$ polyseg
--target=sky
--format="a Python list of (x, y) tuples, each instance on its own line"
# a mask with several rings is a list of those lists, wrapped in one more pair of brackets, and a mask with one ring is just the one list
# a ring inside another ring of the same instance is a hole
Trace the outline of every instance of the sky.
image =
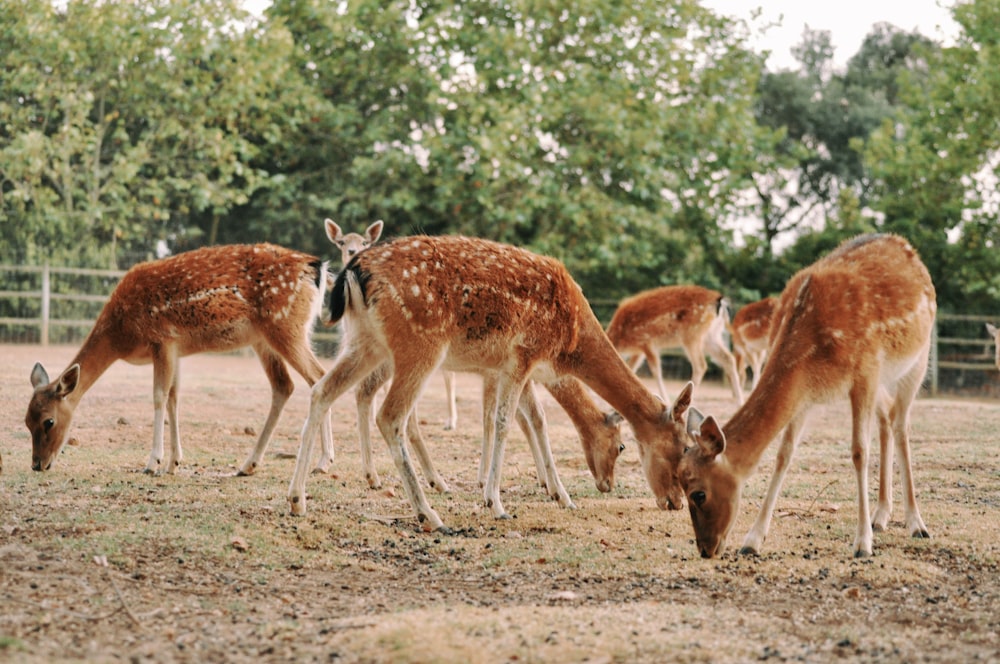
[[(858, 51), (865, 37), (876, 23), (886, 22), (906, 31), (916, 30), (925, 36), (947, 45), (959, 31), (947, 8), (955, 3), (951, 0), (837, 0), (830, 2), (811, 2), (807, 0), (702, 0), (702, 5), (720, 14), (747, 20), (753, 31), (770, 23), (781, 23), (777, 26), (769, 28), (764, 35), (751, 38), (750, 45), (756, 51), (771, 50), (767, 67), (772, 71), (798, 68), (797, 64), (789, 50), (801, 41), (803, 31), (807, 25), (811, 30), (825, 30), (831, 32), (835, 66), (842, 67)], [(758, 7), (761, 11), (761, 17), (751, 22), (752, 11)]]

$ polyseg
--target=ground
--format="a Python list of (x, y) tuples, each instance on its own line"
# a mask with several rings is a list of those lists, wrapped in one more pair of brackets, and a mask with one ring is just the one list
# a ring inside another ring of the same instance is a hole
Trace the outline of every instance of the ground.
[[(418, 410), (436, 465), (453, 487), (447, 495), (426, 491), (453, 535), (421, 533), (382, 439), (374, 441), (383, 488), (370, 490), (361, 473), (353, 398), (347, 394), (333, 406), (337, 458), (330, 474), (310, 476), (308, 514), (291, 517), (286, 498), (310, 393), (301, 379), (257, 475), (234, 477), (264, 419), (271, 391), (253, 356), (195, 356), (182, 361), (180, 420), (185, 459), (175, 476), (142, 475), (151, 440), (151, 368), (115, 364), (77, 408), (70, 444), (45, 474), (30, 471), (30, 439), (23, 424), (33, 363), (41, 359), (53, 377), (70, 362), (74, 348), (0, 345), (3, 472), (0, 479), (0, 659), (11, 662), (90, 661), (189, 661), (488, 662), (997, 661), (1000, 657), (1000, 541), (996, 536), (1000, 488), (1000, 459), (996, 448), (1000, 403), (920, 398), (913, 410), (914, 467), (921, 509), (932, 539), (912, 540), (903, 527), (899, 487), (891, 528), (876, 535), (874, 557), (857, 561), (850, 553), (856, 518), (855, 485), (848, 447), (849, 417), (845, 403), (816, 409), (806, 440), (796, 454), (765, 549), (758, 557), (729, 552), (716, 561), (698, 558), (688, 513), (658, 510), (642, 475), (631, 435), (617, 467), (617, 487), (608, 495), (596, 490), (570, 422), (550, 397), (543, 393), (559, 472), (578, 508), (566, 511), (539, 491), (530, 455), (519, 432), (511, 435), (504, 472), (503, 498), (512, 520), (495, 521), (483, 505), (476, 479), (481, 427), (479, 379), (460, 375), (459, 428), (444, 432), (443, 380), (433, 375)], [(734, 537), (738, 546), (763, 497), (773, 462), (773, 448), (747, 485)], [(727, 387), (707, 383), (694, 394), (698, 409), (727, 418), (736, 409)]]

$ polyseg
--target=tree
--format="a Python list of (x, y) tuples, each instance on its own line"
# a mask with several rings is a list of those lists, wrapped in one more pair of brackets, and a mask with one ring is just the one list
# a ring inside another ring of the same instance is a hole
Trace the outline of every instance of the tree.
[[(295, 36), (297, 68), (323, 98), (325, 112), (297, 146), (297, 160), (288, 174), (302, 186), (294, 214), (319, 221), (325, 215), (358, 227), (375, 217), (386, 218), (388, 233), (459, 232), (516, 243), (562, 258), (594, 294), (620, 295), (641, 287), (687, 279), (705, 273), (705, 257), (727, 243), (717, 223), (744, 182), (732, 177), (734, 159), (748, 159), (745, 146), (753, 124), (750, 108), (758, 61), (731, 32), (731, 25), (692, 2), (612, 4), (606, 0), (590, 0), (570, 12), (558, 4), (467, 2), (445, 6), (429, 3), (363, 1), (344, 5), (278, 0), (268, 13), (269, 20), (282, 20)], [(291, 213), (255, 204), (264, 225)], [(262, 190), (254, 204), (271, 194)]]
[(962, 31), (954, 47), (925, 51), (927, 62), (904, 79), (898, 94), (906, 103), (892, 119), (885, 121), (868, 146), (866, 157), (877, 194), (876, 209), (884, 215), (883, 228), (904, 234), (916, 243), (935, 280), (940, 307), (948, 311), (995, 311), (998, 305), (1000, 260), (996, 252), (997, 228), (996, 190), (1000, 117), (1000, 0), (978, 0), (957, 5), (952, 12)]
[(121, 249), (152, 253), (158, 242), (189, 235), (193, 217), (220, 214), (245, 201), (268, 175), (249, 166), (257, 148), (245, 135), (269, 130), (266, 100), (280, 81), (280, 73), (251, 67), (253, 48), (281, 49), (282, 41), (257, 39), (235, 0), (123, 3), (75, 0), (61, 8), (45, 0), (20, 0), (4, 5), (0, 46), (6, 57), (0, 77), (0, 117), (6, 118), (0, 136), (0, 188), (3, 235), (9, 251), (30, 258), (65, 255), (77, 262), (114, 265)]

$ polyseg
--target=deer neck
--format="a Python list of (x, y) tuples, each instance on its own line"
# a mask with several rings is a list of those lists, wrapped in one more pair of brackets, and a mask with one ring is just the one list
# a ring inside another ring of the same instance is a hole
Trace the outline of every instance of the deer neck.
[(74, 406), (79, 403), (84, 395), (103, 374), (121, 355), (115, 351), (111, 338), (105, 331), (101, 320), (98, 321), (69, 365), (80, 364), (80, 377), (76, 388), (65, 398)]
[(786, 366), (780, 371), (773, 370), (772, 362), (772, 371), (764, 370), (761, 379), (746, 401), (723, 427), (723, 432), (726, 438), (725, 457), (736, 474), (745, 478), (753, 472), (770, 443), (808, 403), (805, 393), (807, 386), (803, 366)]
[(563, 365), (567, 372), (575, 376), (590, 387), (630, 423), (639, 443), (656, 439), (657, 426), (664, 416), (665, 405), (650, 392), (629, 368), (607, 338), (595, 318), (593, 324), (585, 331), (581, 331), (576, 349), (565, 357)]
[(590, 429), (595, 421), (603, 421), (605, 415), (589, 397), (582, 386), (574, 378), (568, 378), (546, 385), (550, 393), (562, 407), (578, 431), (586, 431)]

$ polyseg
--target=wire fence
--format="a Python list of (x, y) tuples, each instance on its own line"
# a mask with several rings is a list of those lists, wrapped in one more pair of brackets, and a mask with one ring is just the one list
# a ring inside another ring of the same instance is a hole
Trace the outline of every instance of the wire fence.
[[(125, 271), (29, 265), (0, 264), (0, 343), (45, 345), (54, 344), (79, 345), (87, 335), (105, 302)], [(925, 391), (932, 395), (941, 394), (969, 397), (1000, 397), (1000, 373), (994, 363), (995, 352), (994, 339), (986, 333), (985, 323), (1000, 323), (1000, 317), (938, 313)], [(317, 321), (313, 334), (314, 349), (322, 357), (332, 357), (337, 351), (339, 327), (328, 328)], [(679, 348), (666, 352), (661, 360), (665, 377), (681, 380), (690, 377), (690, 366)], [(605, 326), (614, 312), (617, 302), (612, 300), (594, 300), (589, 304)], [(706, 380), (723, 380), (722, 371), (711, 365)]]

